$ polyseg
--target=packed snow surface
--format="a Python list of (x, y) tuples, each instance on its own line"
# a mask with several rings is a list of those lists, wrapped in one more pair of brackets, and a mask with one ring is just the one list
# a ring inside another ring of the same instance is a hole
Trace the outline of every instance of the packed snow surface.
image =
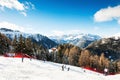
[[(59, 64), (50, 62), (46, 62), (38, 60), (32, 59), (30, 62), (30, 59), (25, 58), (23, 63), (22, 64), (22, 59), (20, 58), (12, 58), (4, 57), (0, 57), (0, 80), (120, 80), (120, 75), (117, 75), (105, 76), (102, 74), (101, 74), (87, 70), (83, 71), (85, 70), (81, 68), (68, 65), (66, 65), (66, 67), (63, 72), (61, 66), (64, 64)], [(70, 68), (70, 69), (68, 72), (67, 69), (69, 66)]]

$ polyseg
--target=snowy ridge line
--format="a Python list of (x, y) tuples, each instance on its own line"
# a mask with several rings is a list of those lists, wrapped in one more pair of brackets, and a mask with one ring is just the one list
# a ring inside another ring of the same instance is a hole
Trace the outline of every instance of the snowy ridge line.
[(100, 39), (103, 38), (98, 35), (88, 34), (81, 33), (77, 33), (79, 34), (70, 34), (55, 36), (50, 36), (48, 37), (57, 43), (60, 44), (69, 43), (80, 47), (83, 48), (90, 44), (90, 43)]
[[(17, 39), (22, 35), (23, 38), (29, 38), (33, 41), (31, 42), (36, 42), (36, 43), (45, 47), (46, 48), (51, 48), (57, 45), (57, 43), (56, 43), (50, 39), (46, 36), (42, 35), (38, 33), (32, 34), (33, 33), (28, 33), (17, 31), (5, 28), (0, 28), (0, 33), (4, 34), (6, 36), (11, 40), (13, 40), (15, 37), (16, 35)], [(48, 42), (49, 42), (49, 43), (48, 44)]]

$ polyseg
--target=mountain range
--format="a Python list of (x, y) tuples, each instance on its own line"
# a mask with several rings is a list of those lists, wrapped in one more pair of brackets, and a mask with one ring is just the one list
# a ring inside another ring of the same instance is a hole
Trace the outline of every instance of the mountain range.
[(50, 39), (54, 40), (55, 42), (59, 44), (70, 43), (80, 47), (86, 49), (90, 50), (92, 54), (93, 53), (96, 54), (100, 56), (102, 52), (103, 54), (104, 52), (105, 58), (106, 56), (109, 60), (113, 61), (118, 60), (120, 60), (120, 33), (116, 34), (111, 36), (112, 37), (103, 38), (97, 35), (87, 34), (72, 34), (68, 35), (56, 36), (50, 36)]
[(66, 35), (54, 36), (50, 36), (48, 37), (57, 43), (60, 44), (69, 43), (77, 46), (81, 48), (85, 48), (87, 46), (91, 43), (97, 40), (101, 39), (102, 38), (98, 35), (89, 34), (85, 34), (81, 33), (82, 34), (70, 34)]
[(57, 36), (47, 36), (49, 37), (45, 36), (44, 36), (40, 34), (34, 34), (21, 32), (17, 30), (13, 30), (5, 28), (1, 28), (0, 31), (0, 32), (4, 34), (9, 38), (12, 40), (16, 34), (17, 38), (18, 37), (22, 34), (23, 37), (26, 38), (32, 38), (30, 39), (38, 44), (40, 44), (47, 48), (51, 48), (58, 45), (59, 44), (69, 43), (79, 47), (81, 48), (85, 48), (87, 46), (91, 43), (97, 40), (101, 39), (101, 37), (97, 35), (89, 34), (82, 34), (84, 33), (78, 34), (72, 34)]
[(45, 47), (46, 48), (51, 48), (58, 45), (56, 44), (58, 43), (56, 43), (47, 37), (40, 34), (34, 34), (24, 33), (17, 30), (13, 30), (5, 28), (1, 28), (0, 31), (0, 32), (4, 34), (11, 40), (13, 40), (16, 34), (16, 37), (20, 37), (21, 34), (24, 38), (29, 38), (34, 42)]

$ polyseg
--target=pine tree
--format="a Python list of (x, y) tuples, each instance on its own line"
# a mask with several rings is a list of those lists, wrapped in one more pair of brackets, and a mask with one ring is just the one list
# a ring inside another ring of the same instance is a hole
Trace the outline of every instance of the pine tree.
[(32, 47), (33, 49), (33, 44), (30, 38), (26, 38), (28, 39), (25, 39), (25, 53), (29, 54), (27, 55), (32, 55), (33, 54), (33, 50)]
[(117, 72), (120, 73), (120, 61), (117, 61)]
[(23, 38), (21, 34), (18, 40), (18, 43), (16, 47), (16, 52), (24, 53), (26, 48), (25, 44), (25, 40)]
[(99, 69), (99, 56), (97, 55), (91, 55), (90, 58), (90, 67), (94, 68)]
[(3, 54), (10, 51), (10, 48), (11, 42), (5, 35), (0, 33), (0, 54)]
[(70, 49), (69, 56), (69, 64), (74, 65), (78, 65), (79, 58), (80, 54), (80, 48), (79, 48), (75, 46), (74, 46)]
[(18, 41), (17, 40), (17, 36), (15, 35), (13, 40), (12, 43), (13, 48), (13, 52), (17, 52)]
[(110, 63), (108, 59), (106, 58), (105, 57), (103, 52), (100, 57), (99, 64), (101, 70), (104, 70), (104, 68), (109, 68), (109, 63)]
[(90, 65), (90, 59), (91, 53), (87, 50), (83, 50), (81, 53), (80, 57), (79, 58), (79, 66), (85, 67), (89, 67)]
[(63, 59), (64, 52), (63, 54), (64, 50), (63, 52), (64, 46), (62, 45), (61, 44), (58, 48), (57, 58), (57, 62), (62, 63), (63, 62), (62, 57)]

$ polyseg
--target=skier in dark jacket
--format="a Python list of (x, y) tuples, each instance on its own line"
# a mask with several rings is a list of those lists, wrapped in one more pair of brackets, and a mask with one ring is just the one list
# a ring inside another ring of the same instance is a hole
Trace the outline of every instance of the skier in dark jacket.
[(64, 65), (62, 65), (62, 71), (64, 71)]
[(24, 54), (22, 54), (22, 63), (24, 60)]
[(70, 67), (68, 67), (67, 71), (71, 70), (70, 69)]

